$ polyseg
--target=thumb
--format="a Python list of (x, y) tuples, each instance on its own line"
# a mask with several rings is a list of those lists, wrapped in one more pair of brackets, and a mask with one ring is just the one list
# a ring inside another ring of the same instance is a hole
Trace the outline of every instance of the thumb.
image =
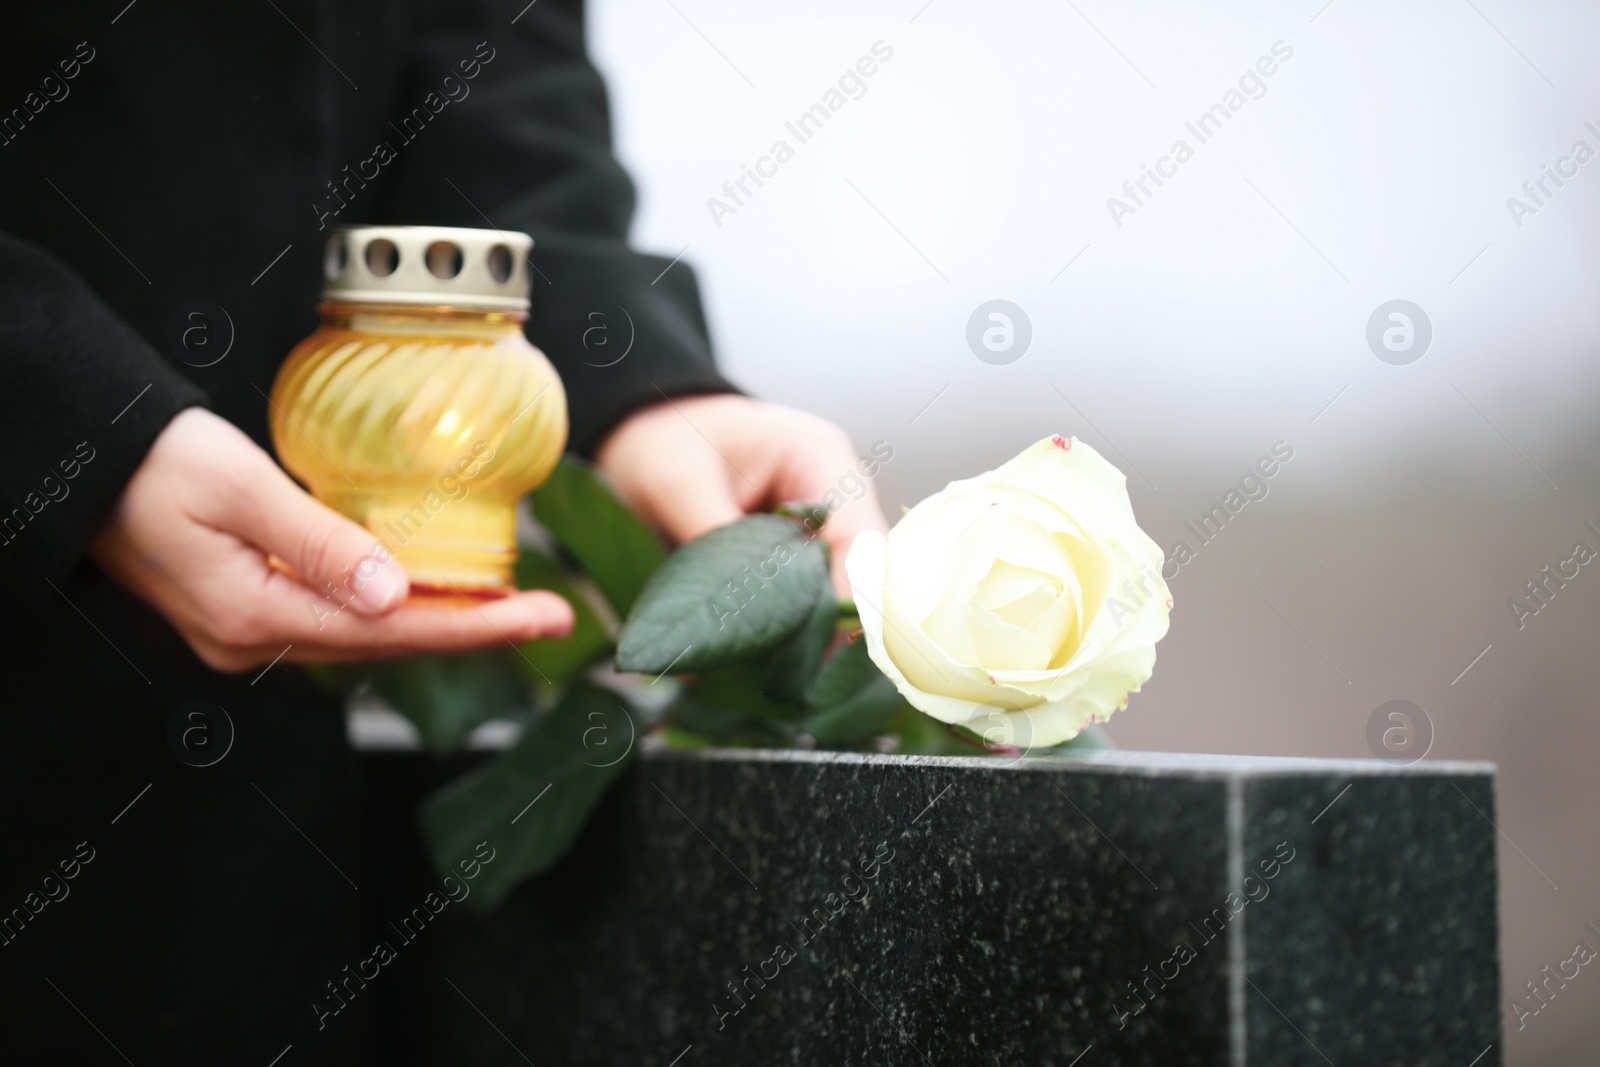
[(293, 482), (275, 463), (263, 456), (264, 462), (243, 495), (241, 529), (232, 531), (287, 563), (301, 580), (321, 594), (333, 595), (365, 615), (383, 614), (402, 604), (409, 591), (408, 578), (387, 547), (368, 530), (317, 501)]
[(676, 493), (663, 494), (655, 503), (656, 520), (672, 541), (681, 544), (744, 517), (744, 511), (731, 493), (716, 485), (686, 485)]
[(873, 499), (850, 502), (829, 518), (818, 534), (828, 547), (834, 587), (843, 599), (851, 599), (851, 587), (846, 568), (846, 561), (850, 550), (858, 534), (869, 530), (886, 532), (886, 524)]
[(745, 514), (724, 479), (712, 473), (705, 477), (675, 479), (671, 482), (655, 482), (648, 485), (650, 500), (638, 502), (646, 505), (642, 510), (659, 525), (672, 541), (679, 543), (690, 541), (714, 529), (735, 521)]

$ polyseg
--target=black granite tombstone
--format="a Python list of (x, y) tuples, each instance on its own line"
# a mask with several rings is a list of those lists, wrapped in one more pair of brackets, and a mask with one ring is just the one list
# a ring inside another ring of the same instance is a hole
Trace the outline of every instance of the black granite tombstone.
[[(725, 1065), (1128, 1065), (1489, 1067), (1500, 1063), (1493, 772), (1489, 765), (1429, 762), (1403, 769), (1372, 762), (1094, 752), (1067, 759), (938, 758), (726, 750), (645, 753), (602, 804), (571, 854), (488, 916), (450, 907), (372, 992), (386, 1063), (689, 1066)], [(377, 923), (404, 912), (432, 885), (409, 815), (416, 798), (445, 772), (419, 755), (387, 752), (367, 756)]]

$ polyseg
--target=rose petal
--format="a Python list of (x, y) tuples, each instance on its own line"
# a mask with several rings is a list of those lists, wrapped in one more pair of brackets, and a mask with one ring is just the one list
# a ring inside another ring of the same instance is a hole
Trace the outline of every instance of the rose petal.
[(1056, 744), (1114, 711), (1151, 676), (1155, 643), (1167, 632), (1170, 594), (1159, 573), (1164, 559), (1158, 546), (1135, 524), (1123, 475), (1088, 445), (1055, 437), (1037, 443), (995, 471), (949, 485), (909, 511), (888, 535), (860, 536), (847, 561), (872, 659), (913, 705), (935, 718), (1010, 735), (1010, 743)]
[[(942, 721), (955, 723), (968, 721), (993, 693), (993, 688), (965, 677), (960, 668), (929, 642), (909, 643), (902, 639), (909, 627), (899, 606), (891, 610), (898, 619), (886, 618), (884, 604), (888, 599), (885, 579), (886, 537), (875, 531), (865, 531), (857, 536), (846, 559), (846, 570), (864, 630), (870, 658), (914, 707)], [(912, 681), (898, 663), (922, 664), (918, 677), (931, 677), (942, 692), (931, 692)], [(947, 691), (956, 682), (966, 683), (965, 691), (973, 694), (973, 700), (947, 695)], [(886, 641), (886, 634), (898, 647), (892, 656)], [(1036, 699), (1022, 694), (1019, 699), (1024, 703)], [(942, 670), (936, 660), (944, 660)]]
[(1052, 746), (1071, 739), (1093, 722), (1103, 722), (1122, 707), (1127, 695), (1139, 691), (1152, 674), (1156, 655), (1153, 646), (1124, 653), (1105, 661), (1088, 681), (1069, 697), (1054, 701), (1032, 704), (1004, 715), (1009, 740), (991, 742), (1027, 749)]

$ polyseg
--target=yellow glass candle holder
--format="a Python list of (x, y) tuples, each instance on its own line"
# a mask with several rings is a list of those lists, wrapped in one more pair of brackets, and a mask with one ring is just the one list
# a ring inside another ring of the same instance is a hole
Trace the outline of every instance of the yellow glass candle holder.
[(269, 426), (281, 463), (321, 501), (364, 526), (393, 553), (412, 581), (412, 593), (504, 594), (513, 589), (518, 501), (550, 476), (564, 449), (568, 429), (565, 394), (555, 368), (522, 334), (528, 306), (526, 265), (533, 241), (526, 234), (439, 227), (343, 226), (329, 238), (321, 327), (297, 346), (281, 367), (270, 395)]

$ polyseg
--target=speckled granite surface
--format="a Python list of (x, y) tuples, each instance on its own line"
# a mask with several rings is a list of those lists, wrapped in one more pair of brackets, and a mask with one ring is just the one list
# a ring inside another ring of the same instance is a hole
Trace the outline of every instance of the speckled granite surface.
[[(450, 908), (374, 994), (386, 1063), (589, 1065), (1074, 1065), (1449, 1065), (1500, 1063), (1492, 772), (1485, 765), (1426, 763), (1402, 771), (1377, 763), (1100, 753), (1063, 762), (726, 752), (646, 754), (603, 804), (574, 853), (487, 918)], [(441, 773), (415, 754), (366, 755), (377, 917), (407, 908), (430, 879), (403, 812)]]

